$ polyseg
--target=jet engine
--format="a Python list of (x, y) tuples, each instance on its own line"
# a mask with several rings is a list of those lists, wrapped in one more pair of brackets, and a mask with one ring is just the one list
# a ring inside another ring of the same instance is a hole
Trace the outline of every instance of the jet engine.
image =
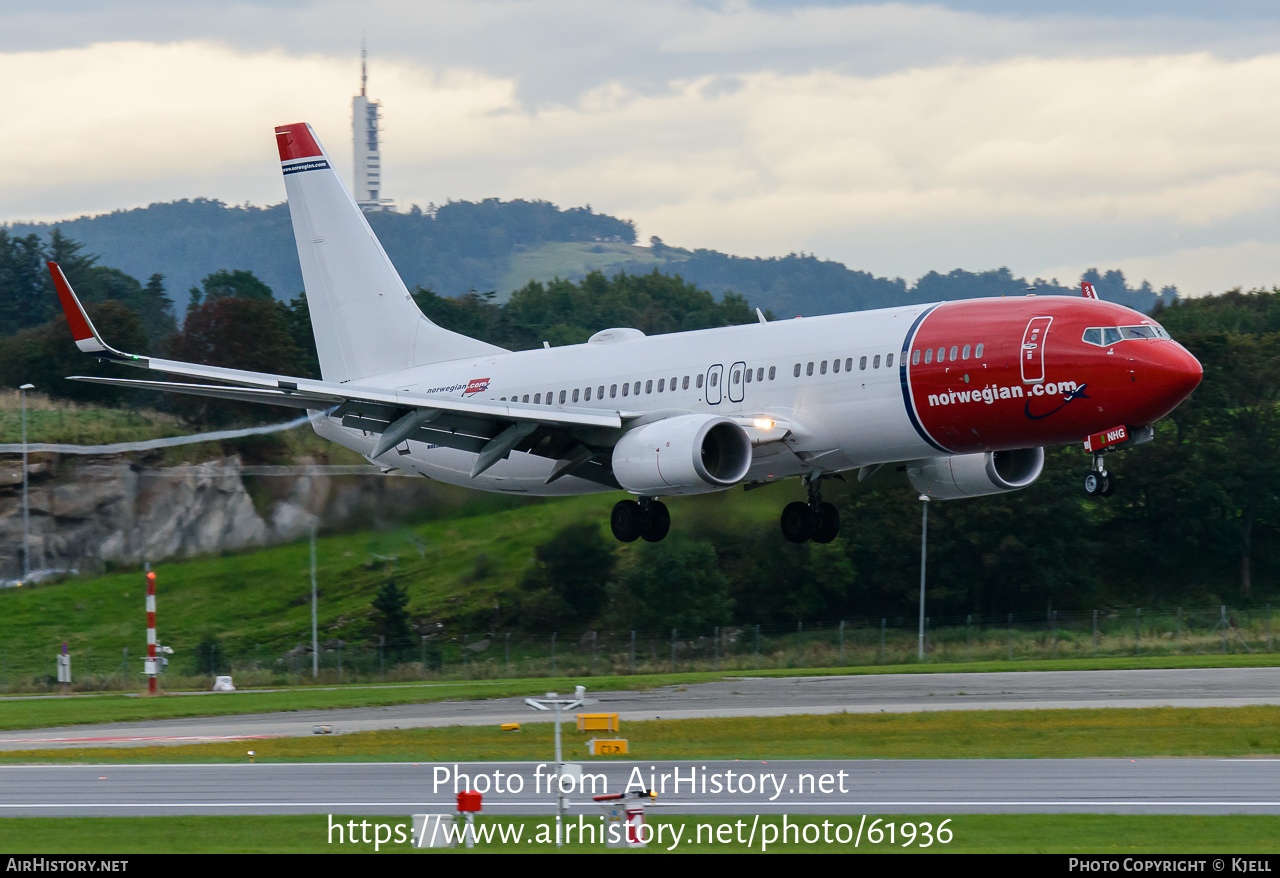
[(1024, 488), (1036, 480), (1042, 472), (1045, 458), (1044, 448), (1035, 448), (931, 458), (911, 462), (905, 467), (909, 480), (915, 489), (931, 498), (948, 500), (1001, 493)]
[(691, 414), (670, 417), (634, 428), (623, 435), (614, 448), (612, 458), (613, 474), (624, 489), (642, 495), (671, 495), (700, 493), (724, 489), (741, 481), (746, 475), (752, 463), (752, 444), (743, 427), (724, 417)]

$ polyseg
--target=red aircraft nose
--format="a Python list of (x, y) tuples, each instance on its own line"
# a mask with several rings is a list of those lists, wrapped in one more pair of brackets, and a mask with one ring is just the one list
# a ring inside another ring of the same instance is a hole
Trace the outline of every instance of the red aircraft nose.
[(1170, 411), (1188, 396), (1200, 383), (1203, 373), (1202, 367), (1198, 360), (1181, 345), (1175, 342), (1167, 342), (1156, 347), (1157, 354), (1148, 365), (1148, 381), (1151, 388), (1167, 406)]

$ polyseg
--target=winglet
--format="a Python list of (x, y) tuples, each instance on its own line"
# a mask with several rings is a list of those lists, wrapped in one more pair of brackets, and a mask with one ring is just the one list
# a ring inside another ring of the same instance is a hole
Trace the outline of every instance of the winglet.
[(1081, 285), (1082, 296), (1086, 298), (1099, 299), (1099, 297), (1092, 283), (1082, 280)]
[(51, 260), (47, 265), (74, 339), (79, 350), (102, 358), (126, 360), (141, 360), (145, 358), (124, 354), (112, 348), (104, 342), (94, 327), (82, 305), (72, 290), (70, 285), (59, 265)]

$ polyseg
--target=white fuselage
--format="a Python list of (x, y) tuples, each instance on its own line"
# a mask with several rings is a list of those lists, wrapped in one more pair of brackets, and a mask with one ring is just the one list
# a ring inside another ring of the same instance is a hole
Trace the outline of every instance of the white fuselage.
[[(647, 415), (686, 413), (712, 414), (735, 418), (768, 418), (786, 425), (787, 429), (752, 431), (755, 448), (748, 481), (782, 478), (810, 471), (835, 472), (865, 465), (914, 459), (937, 454), (910, 423), (904, 401), (898, 362), (907, 335), (916, 319), (932, 306), (914, 305), (880, 310), (754, 324), (491, 355), (432, 364), (360, 380), (362, 386), (441, 397), (483, 400), (506, 400), (551, 409), (600, 410)], [(469, 476), (477, 456), (473, 453), (411, 441), (374, 461), (442, 481), (484, 490), (545, 495), (578, 494), (610, 490), (596, 483), (569, 477), (545, 484), (555, 461), (517, 451), (474, 479)], [(340, 420), (316, 413), (311, 421), (317, 433), (368, 457), (379, 435), (341, 426)]]

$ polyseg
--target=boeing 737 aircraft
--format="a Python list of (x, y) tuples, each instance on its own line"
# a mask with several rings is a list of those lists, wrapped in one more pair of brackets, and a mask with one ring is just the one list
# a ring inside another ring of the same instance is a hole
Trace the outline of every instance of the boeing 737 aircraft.
[(323, 380), (319, 381), (119, 353), (100, 338), (56, 263), (49, 267), (78, 348), (94, 356), (209, 384), (80, 377), (75, 380), (309, 409), (313, 430), (377, 464), (483, 490), (538, 496), (623, 490), (637, 497), (616, 503), (610, 525), (618, 540), (662, 540), (671, 524), (661, 497), (717, 491), (800, 476), (810, 500), (783, 509), (780, 526), (788, 540), (830, 542), (840, 529), (836, 508), (820, 499), (822, 479), (855, 469), (863, 479), (888, 463), (902, 465), (915, 489), (932, 498), (953, 499), (1024, 489), (1042, 473), (1045, 446), (1083, 442), (1093, 461), (1083, 485), (1090, 495), (1112, 493), (1103, 453), (1151, 440), (1153, 424), (1180, 403), (1201, 381), (1201, 364), (1150, 317), (1092, 296), (978, 299), (766, 322), (648, 337), (634, 328), (604, 329), (580, 345), (512, 352), (436, 326), (421, 313), (308, 124), (291, 124), (275, 131)]

